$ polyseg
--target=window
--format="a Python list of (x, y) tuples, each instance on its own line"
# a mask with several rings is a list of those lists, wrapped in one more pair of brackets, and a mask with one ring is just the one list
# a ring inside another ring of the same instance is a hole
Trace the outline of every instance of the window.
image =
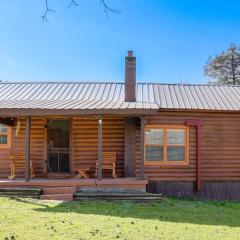
[(11, 128), (5, 125), (0, 124), (0, 148), (10, 148), (11, 144)]
[(188, 164), (188, 128), (183, 126), (146, 126), (145, 131), (145, 162), (151, 164)]

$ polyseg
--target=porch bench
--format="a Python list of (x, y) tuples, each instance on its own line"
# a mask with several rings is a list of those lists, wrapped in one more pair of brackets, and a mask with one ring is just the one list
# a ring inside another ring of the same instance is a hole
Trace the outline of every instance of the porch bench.
[[(18, 170), (25, 170), (26, 165), (25, 154), (19, 153), (10, 153), (10, 158), (9, 156), (10, 162), (10, 168), (11, 174), (8, 178), (11, 180), (15, 178)], [(30, 163), (30, 178), (34, 178), (33, 165), (31, 160)]]
[[(111, 170), (112, 172), (112, 176), (113, 178), (117, 178), (116, 172), (115, 168), (116, 170), (116, 152), (103, 152), (102, 155), (102, 170)], [(96, 161), (96, 166), (95, 175), (97, 178), (98, 174), (98, 161)]]

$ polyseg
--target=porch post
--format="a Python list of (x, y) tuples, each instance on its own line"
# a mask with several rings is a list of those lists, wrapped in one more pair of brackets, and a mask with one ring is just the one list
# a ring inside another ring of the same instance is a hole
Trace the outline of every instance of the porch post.
[(27, 117), (26, 118), (26, 122), (25, 139), (25, 162), (26, 160), (25, 169), (25, 182), (30, 181), (30, 137), (31, 121), (31, 117), (29, 116)]
[(98, 117), (98, 180), (101, 181), (102, 179), (102, 117), (100, 114)]
[(144, 130), (145, 124), (145, 117), (144, 115), (140, 117), (141, 121), (141, 155), (140, 170), (140, 179), (144, 179), (145, 178), (144, 175), (144, 163), (145, 147), (144, 143), (145, 141), (145, 134)]

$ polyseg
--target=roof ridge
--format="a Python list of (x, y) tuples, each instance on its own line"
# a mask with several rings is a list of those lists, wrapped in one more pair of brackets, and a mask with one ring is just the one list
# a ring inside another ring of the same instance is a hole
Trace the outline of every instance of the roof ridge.
[[(121, 85), (125, 84), (124, 82), (102, 81), (68, 81), (70, 82), (64, 81), (0, 81), (0, 84), (121, 84)], [(156, 85), (175, 86), (210, 86), (217, 87), (215, 86), (222, 87), (240, 87), (240, 85), (226, 84), (221, 84), (215, 83), (211, 84), (205, 83), (171, 83), (153, 82), (137, 82), (137, 85)]]
[(0, 84), (45, 84), (43, 83), (48, 84), (124, 84), (124, 82), (120, 82), (106, 81), (107, 82), (101, 81), (0, 81)]
[(240, 84), (235, 85), (231, 84), (220, 84), (216, 83), (212, 84), (204, 83), (169, 83), (147, 82), (139, 82), (136, 84), (144, 84), (159, 85), (176, 86), (213, 86), (230, 87), (240, 87)]

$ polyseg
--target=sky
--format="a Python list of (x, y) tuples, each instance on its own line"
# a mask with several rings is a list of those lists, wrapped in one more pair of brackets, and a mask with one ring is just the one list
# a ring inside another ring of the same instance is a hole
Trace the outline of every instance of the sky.
[(102, 6), (98, 4), (100, 0), (77, 0), (79, 5), (68, 8), (69, 0), (49, 0), (49, 7), (55, 10), (54, 14), (48, 16), (49, 22), (44, 24), (41, 18), (45, 10), (45, 0), (0, 0), (0, 7), (1, 11), (0, 18), (0, 80), (11, 81), (104, 81), (124, 82), (124, 58), (128, 50), (133, 50), (137, 60), (137, 82), (185, 83), (193, 83), (200, 84), (207, 83), (208, 78), (204, 76), (204, 66), (209, 56), (219, 54), (232, 43), (239, 44), (240, 36), (240, 0), (123, 0), (106, 0), (110, 7), (122, 10), (120, 14), (111, 14), (107, 17)]

